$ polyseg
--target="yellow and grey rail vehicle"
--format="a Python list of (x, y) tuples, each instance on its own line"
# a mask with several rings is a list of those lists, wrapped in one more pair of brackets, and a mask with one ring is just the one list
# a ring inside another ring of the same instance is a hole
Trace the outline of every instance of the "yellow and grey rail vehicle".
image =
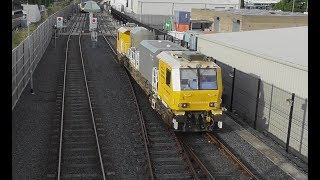
[(147, 39), (153, 39), (154, 37), (151, 32), (144, 28), (139, 27), (129, 28), (120, 27), (118, 32), (117, 47), (119, 62), (125, 65), (134, 79), (139, 84), (149, 97), (152, 108), (156, 110), (162, 117), (163, 120), (176, 131), (189, 132), (212, 131), (215, 125), (222, 129), (222, 115), (224, 108), (221, 107), (222, 85), (221, 68), (213, 62), (208, 60), (206, 56), (195, 51), (190, 51), (168, 40), (143, 40), (144, 33)]

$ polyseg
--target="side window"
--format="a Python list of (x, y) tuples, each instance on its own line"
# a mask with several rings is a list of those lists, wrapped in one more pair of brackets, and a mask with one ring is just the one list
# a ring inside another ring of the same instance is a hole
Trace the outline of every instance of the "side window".
[(171, 71), (168, 69), (166, 69), (166, 83), (170, 88), (171, 76)]

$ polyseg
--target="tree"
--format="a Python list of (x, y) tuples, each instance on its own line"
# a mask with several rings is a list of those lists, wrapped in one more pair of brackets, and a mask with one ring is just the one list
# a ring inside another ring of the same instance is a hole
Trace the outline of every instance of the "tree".
[(274, 10), (291, 11), (292, 11), (292, 10), (293, 6), (293, 1), (294, 1), (294, 9), (293, 11), (296, 12), (305, 12), (307, 7), (307, 0), (285, 0), (281, 0), (278, 4), (277, 2), (273, 8), (273, 10)]

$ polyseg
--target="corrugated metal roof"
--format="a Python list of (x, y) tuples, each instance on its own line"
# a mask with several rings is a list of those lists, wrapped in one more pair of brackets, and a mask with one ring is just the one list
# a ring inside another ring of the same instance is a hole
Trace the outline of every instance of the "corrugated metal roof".
[(303, 26), (301, 27), (296, 27), (275, 29), (259, 30), (239, 32), (218, 33), (214, 34), (198, 35), (196, 36), (202, 39), (219, 44), (243, 51), (246, 53), (249, 53), (262, 56), (274, 61), (306, 70), (308, 69), (308, 26)]
[(182, 47), (179, 45), (167, 40), (142, 40), (140, 44), (148, 49), (153, 53), (156, 53), (156, 51), (161, 50), (187, 50), (187, 49)]

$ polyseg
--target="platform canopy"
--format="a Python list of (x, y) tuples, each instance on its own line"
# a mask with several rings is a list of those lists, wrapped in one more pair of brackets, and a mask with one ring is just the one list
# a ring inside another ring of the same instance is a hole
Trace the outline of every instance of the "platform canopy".
[(84, 8), (83, 10), (87, 12), (92, 13), (100, 12), (101, 10), (101, 9), (98, 4), (94, 1), (87, 1), (84, 3), (86, 3)]

